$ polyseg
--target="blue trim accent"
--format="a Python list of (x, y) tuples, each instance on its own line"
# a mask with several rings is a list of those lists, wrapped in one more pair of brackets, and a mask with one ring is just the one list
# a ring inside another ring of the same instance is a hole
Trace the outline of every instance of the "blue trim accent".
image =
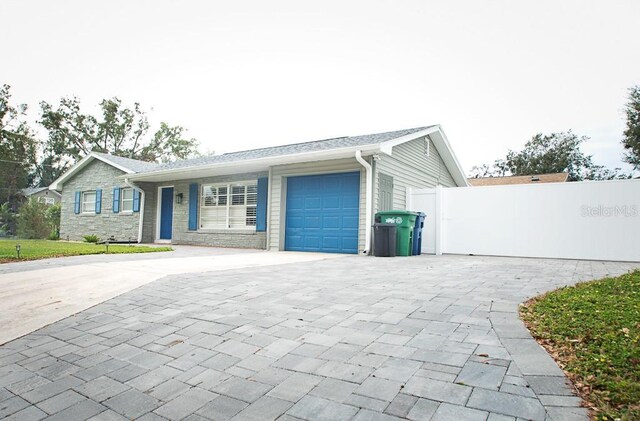
[(113, 189), (113, 203), (112, 207), (113, 213), (118, 213), (120, 209), (119, 210), (120, 202), (120, 194), (121, 190), (118, 186)]
[(189, 213), (188, 230), (194, 231), (198, 229), (198, 205), (199, 187), (197, 183), (191, 183), (189, 186)]
[(102, 197), (102, 190), (100, 189), (96, 189), (96, 195), (95, 208), (95, 212), (96, 214), (100, 214), (101, 213)]
[(265, 232), (267, 225), (267, 214), (268, 192), (268, 178), (264, 177), (262, 178), (258, 178), (257, 183), (257, 195), (256, 218), (256, 232)]
[(139, 212), (140, 210), (140, 200), (141, 194), (139, 190), (135, 189), (133, 189), (133, 205), (132, 203), (133, 208), (133, 212)]
[(171, 240), (172, 236), (173, 208), (173, 194), (174, 190), (173, 187), (161, 188), (161, 207), (160, 230), (160, 239)]
[(80, 212), (80, 211), (81, 191), (76, 191), (75, 193), (74, 212), (75, 214), (79, 214)]

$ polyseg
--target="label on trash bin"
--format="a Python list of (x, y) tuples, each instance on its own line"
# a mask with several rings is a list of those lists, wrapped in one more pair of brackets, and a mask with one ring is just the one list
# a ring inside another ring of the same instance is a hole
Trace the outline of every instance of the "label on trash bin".
[(387, 223), (399, 225), (402, 224), (403, 220), (401, 217), (388, 217), (390, 218), (386, 218), (384, 222)]

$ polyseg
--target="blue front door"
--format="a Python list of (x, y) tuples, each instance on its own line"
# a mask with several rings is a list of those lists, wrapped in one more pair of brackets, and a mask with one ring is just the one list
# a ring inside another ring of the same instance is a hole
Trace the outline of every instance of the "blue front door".
[(293, 251), (312, 251), (338, 253), (357, 253), (358, 247), (360, 172), (292, 177), (287, 179), (286, 206), (285, 249)]
[(160, 234), (160, 239), (167, 240), (171, 240), (172, 236), (173, 207), (173, 187), (167, 187), (161, 189)]

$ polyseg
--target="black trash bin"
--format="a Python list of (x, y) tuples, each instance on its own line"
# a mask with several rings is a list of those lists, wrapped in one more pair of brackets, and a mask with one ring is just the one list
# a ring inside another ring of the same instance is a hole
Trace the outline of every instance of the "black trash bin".
[(396, 236), (397, 227), (395, 224), (379, 223), (375, 223), (373, 228), (374, 230), (374, 255), (378, 257), (396, 257)]

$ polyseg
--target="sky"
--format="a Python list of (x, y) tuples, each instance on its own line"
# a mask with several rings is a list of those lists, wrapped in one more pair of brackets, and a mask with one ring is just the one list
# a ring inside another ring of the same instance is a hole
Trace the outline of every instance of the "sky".
[(465, 171), (504, 156), (509, 149), (520, 150), (534, 134), (568, 131), (591, 138), (582, 148), (599, 164), (623, 168), (621, 139), (625, 124), (623, 110), (630, 86), (640, 85), (640, 52), (637, 29), (640, 18), (639, 0), (486, 0), (398, 1), (384, 0), (263, 1), (79, 0), (1, 0), (0, 11), (4, 39), (0, 63), (0, 83), (11, 84), (14, 103), (27, 103), (35, 121), (41, 100), (56, 104), (63, 96), (78, 96), (88, 113), (104, 98), (119, 97), (125, 104), (141, 103), (155, 128), (162, 121), (187, 128), (189, 136), (199, 139), (202, 151), (217, 153), (350, 135), (361, 135), (440, 123)]

